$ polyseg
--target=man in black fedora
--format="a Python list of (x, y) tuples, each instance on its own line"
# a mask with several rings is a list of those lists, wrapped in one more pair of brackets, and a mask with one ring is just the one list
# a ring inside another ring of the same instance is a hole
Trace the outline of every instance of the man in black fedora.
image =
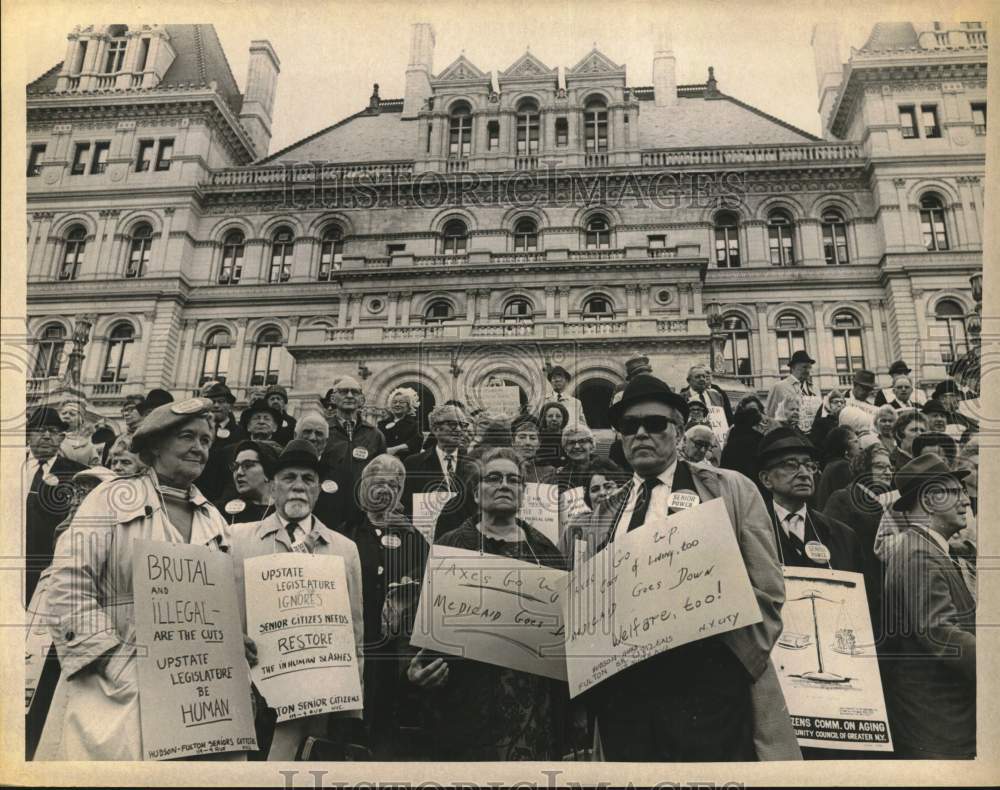
[(547, 373), (548, 387), (544, 399), (545, 403), (554, 401), (562, 404), (569, 414), (569, 424), (576, 423), (586, 424), (584, 413), (581, 401), (568, 393), (566, 389), (573, 376), (562, 365), (555, 365), (549, 369)]
[(766, 416), (774, 417), (779, 407), (785, 400), (818, 394), (811, 385), (811, 372), (812, 366), (816, 362), (803, 350), (796, 350), (788, 361), (789, 376), (776, 383), (769, 392), (766, 408)]
[(863, 369), (855, 370), (853, 375), (851, 392), (846, 399), (846, 406), (854, 406), (874, 416), (877, 412), (877, 408), (874, 403), (874, 394), (877, 388), (876, 377), (873, 371)]
[(623, 437), (623, 450), (633, 470), (632, 480), (596, 508), (591, 524), (608, 532), (604, 544), (633, 529), (643, 529), (648, 515), (667, 514), (672, 492), (692, 493), (699, 502), (723, 498), (763, 617), (761, 622), (674, 648), (625, 669), (586, 693), (595, 712), (606, 759), (616, 761), (740, 761), (762, 759), (797, 759), (800, 755), (769, 656), (781, 630), (780, 609), (784, 599), (784, 585), (767, 510), (753, 482), (732, 470), (689, 464), (677, 456), (677, 445), (688, 410), (687, 401), (655, 376), (640, 375), (633, 378), (610, 411), (611, 422)]
[[(888, 371), (891, 382), (888, 388), (881, 389), (875, 394), (874, 405), (879, 406), (890, 404), (896, 399), (896, 394), (894, 390), (898, 379), (903, 378), (910, 380), (911, 370), (905, 361), (901, 360), (897, 360), (891, 364)], [(913, 405), (920, 405), (924, 399), (923, 394), (914, 389), (910, 399)]]
[(47, 406), (41, 406), (29, 413), (26, 427), (27, 441), (29, 452), (23, 468), (22, 483), (25, 500), (25, 513), (26, 603), (30, 602), (42, 572), (52, 562), (55, 528), (68, 516), (74, 500), (73, 475), (87, 468), (81, 464), (59, 455), (59, 448), (69, 427), (61, 418), (56, 410)]
[(906, 525), (888, 550), (885, 580), (886, 634), (892, 638), (893, 655), (898, 655), (891, 672), (886, 672), (886, 699), (896, 756), (906, 759), (972, 759), (976, 753), (976, 673), (975, 600), (961, 564), (948, 542), (966, 526), (969, 499), (962, 482), (969, 470), (952, 470), (934, 454), (921, 454), (898, 470), (895, 479), (901, 497), (891, 506)]

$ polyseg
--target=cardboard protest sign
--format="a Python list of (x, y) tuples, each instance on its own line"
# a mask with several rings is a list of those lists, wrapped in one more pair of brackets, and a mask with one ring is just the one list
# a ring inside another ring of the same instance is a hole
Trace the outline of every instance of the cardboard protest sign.
[(772, 652), (772, 658), (800, 746), (867, 751), (893, 751), (863, 578), (862, 574), (824, 569), (789, 567), (785, 569), (786, 596), (782, 610), (783, 632)]
[(412, 519), (413, 526), (420, 532), (429, 544), (433, 544), (435, 524), (443, 508), (457, 494), (444, 490), (438, 490), (430, 492), (413, 494)]
[(559, 521), (559, 497), (558, 486), (552, 484), (532, 483), (526, 483), (518, 517), (540, 531), (554, 544), (558, 544), (560, 534)]
[(817, 395), (802, 395), (801, 400), (799, 419), (799, 427), (801, 431), (808, 433), (822, 404), (822, 398)]
[(762, 618), (723, 499), (715, 499), (670, 516), (652, 515), (642, 527), (620, 535), (604, 549), (572, 570), (563, 599), (563, 615), (566, 626), (566, 657), (570, 696), (574, 696), (622, 670), (656, 654), (687, 643), (759, 622)]
[(254, 681), (270, 707), (274, 708), (279, 722), (306, 716), (362, 708), (362, 691), (344, 560), (341, 556), (304, 554), (292, 552), (248, 558), (244, 561), (248, 635), (256, 642), (258, 663), (251, 671)]
[(482, 386), (478, 392), (479, 401), (482, 408), (491, 415), (504, 415), (511, 417), (519, 415), (521, 411), (520, 390), (515, 386), (493, 386)]
[(712, 405), (708, 407), (708, 422), (719, 441), (720, 445), (724, 445), (726, 437), (729, 431), (729, 427), (723, 407)]
[(137, 645), (147, 654), (138, 661), (140, 715), (144, 759), (152, 760), (253, 749), (257, 746), (253, 721), (249, 672), (245, 655), (232, 560), (225, 554), (202, 546), (145, 540), (134, 541), (133, 581)]
[(560, 496), (559, 500), (560, 526), (560, 535), (574, 517), (582, 513), (588, 512), (587, 506), (584, 500), (584, 488), (581, 486), (564, 491)]
[(879, 407), (865, 401), (860, 401), (849, 395), (846, 399), (846, 403), (845, 407), (850, 406), (862, 410), (874, 421), (878, 413)]
[(566, 676), (561, 599), (567, 572), (505, 557), (450, 547), (434, 546), (426, 567), (411, 643), (415, 646), (526, 672), (564, 680)]

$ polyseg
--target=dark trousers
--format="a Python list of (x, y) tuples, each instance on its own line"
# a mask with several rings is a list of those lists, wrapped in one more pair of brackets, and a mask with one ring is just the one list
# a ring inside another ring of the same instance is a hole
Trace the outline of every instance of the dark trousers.
[(751, 702), (751, 677), (729, 648), (716, 637), (672, 649), (621, 672), (596, 687), (597, 720), (605, 757), (609, 761), (701, 762), (756, 761), (753, 740), (753, 714)]

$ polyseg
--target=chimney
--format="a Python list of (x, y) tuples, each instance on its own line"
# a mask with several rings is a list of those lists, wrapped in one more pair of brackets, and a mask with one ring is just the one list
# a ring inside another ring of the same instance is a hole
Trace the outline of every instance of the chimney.
[(277, 78), (280, 71), (280, 62), (269, 41), (263, 40), (251, 41), (247, 81), (240, 116), (240, 120), (251, 136), (256, 150), (257, 158), (265, 156), (268, 152), (271, 136), (271, 125)]
[(832, 108), (842, 82), (843, 70), (840, 58), (840, 49), (839, 32), (837, 23), (817, 23), (813, 29), (811, 43), (813, 50), (816, 74), (820, 118), (823, 138), (830, 139), (828, 128)]
[(660, 107), (676, 106), (677, 99), (676, 62), (673, 51), (671, 37), (669, 31), (661, 28), (658, 32), (657, 48), (653, 60), (653, 78), (655, 106)]
[(406, 71), (404, 101), (402, 118), (416, 118), (419, 112), (432, 94), (430, 83), (433, 65), (433, 52), (435, 44), (435, 36), (433, 28), (429, 23), (414, 23), (411, 28), (410, 58)]

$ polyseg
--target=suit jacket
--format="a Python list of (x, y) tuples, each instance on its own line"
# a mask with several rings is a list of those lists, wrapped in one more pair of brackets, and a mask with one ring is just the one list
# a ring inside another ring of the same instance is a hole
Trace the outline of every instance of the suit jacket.
[[(804, 393), (804, 386), (796, 379), (790, 375), (776, 383), (772, 388), (769, 393), (766, 406), (766, 416), (771, 417), (775, 416), (779, 404), (785, 400), (794, 397), (801, 397)], [(810, 394), (817, 394), (815, 387), (809, 387)]]
[(922, 527), (911, 527), (901, 535), (888, 561), (885, 580), (886, 631), (894, 640), (895, 654), (901, 657), (887, 674), (886, 697), (893, 739), (898, 750), (909, 756), (943, 755), (957, 758), (974, 756), (976, 745), (976, 663), (975, 604), (961, 573), (953, 561)]
[(337, 482), (341, 489), (342, 521), (349, 522), (358, 520), (362, 514), (356, 493), (356, 488), (364, 468), (373, 458), (386, 452), (386, 441), (381, 431), (359, 419), (355, 421), (350, 439), (339, 420), (330, 419), (330, 433), (325, 450), (322, 456), (322, 461), (330, 476)]
[[(457, 455), (454, 486), (457, 495), (450, 500), (440, 513), (435, 527), (434, 536), (436, 540), (448, 532), (459, 527), (467, 519), (478, 514), (477, 507), (473, 497), (471, 478), (473, 470), (467, 454), (460, 450)], [(412, 520), (413, 510), (412, 495), (438, 490), (445, 484), (444, 475), (435, 449), (431, 449), (405, 459), (406, 477), (402, 499), (405, 515)]]
[[(706, 399), (710, 405), (717, 406), (723, 408), (726, 419), (728, 425), (732, 425), (733, 419), (732, 408), (727, 394), (715, 384), (711, 384), (705, 391)], [(700, 400), (688, 385), (680, 390), (680, 394), (687, 400)]]
[(50, 485), (43, 480), (37, 482), (33, 479), (25, 500), (26, 564), (26, 603), (30, 601), (41, 574), (52, 562), (57, 527), (69, 514), (76, 496), (72, 479), (75, 474), (88, 467), (59, 455), (53, 461), (49, 474), (59, 479), (57, 485)]
[(250, 436), (242, 429), (234, 417), (230, 417), (224, 429), (228, 432), (228, 436), (221, 436), (217, 433), (209, 453), (209, 459), (200, 477), (194, 482), (206, 498), (212, 501), (219, 501), (227, 492), (227, 488), (232, 489), (233, 483), (230, 468), (233, 459), (232, 452), (236, 445)]
[[(718, 637), (736, 656), (754, 682), (751, 689), (755, 719), (755, 745), (759, 759), (800, 759), (801, 755), (792, 728), (786, 705), (770, 657), (771, 651), (782, 630), (780, 611), (784, 601), (784, 583), (769, 515), (756, 486), (742, 474), (725, 469), (690, 464), (678, 459), (678, 470), (685, 466), (695, 491), (703, 502), (722, 497), (737, 539), (762, 616), (762, 622), (730, 631)], [(611, 530), (619, 513), (627, 503), (632, 486), (631, 481), (598, 507), (590, 524), (591, 529)], [(633, 697), (626, 704), (670, 705), (670, 700), (655, 689), (633, 690)]]

